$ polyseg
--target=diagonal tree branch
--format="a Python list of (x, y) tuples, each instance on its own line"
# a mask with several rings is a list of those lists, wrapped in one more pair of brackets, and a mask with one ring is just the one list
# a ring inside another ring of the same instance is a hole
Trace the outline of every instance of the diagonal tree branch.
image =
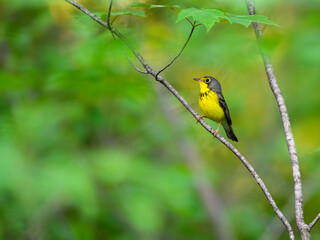
[[(265, 51), (261, 50), (261, 54), (264, 64), (269, 83), (272, 91), (276, 99), (280, 112), (285, 134), (288, 149), (291, 161), (293, 176), (294, 184), (295, 206), (295, 213), (297, 226), (300, 232), (302, 239), (305, 240), (310, 239), (310, 235), (308, 227), (304, 220), (303, 205), (303, 198), (301, 176), (298, 158), (289, 118), (288, 113), (284, 99), (282, 95), (276, 79), (271, 61), (269, 56)], [(263, 34), (259, 23), (253, 22), (252, 24), (257, 38), (260, 44), (263, 40)], [(246, 4), (250, 15), (255, 15), (255, 5), (253, 0), (246, 0)]]
[(317, 222), (320, 218), (320, 212), (315, 219), (308, 225), (308, 229), (310, 232), (312, 228)]
[[(81, 5), (75, 1), (69, 0), (65, 0), (89, 16), (94, 20), (106, 28), (113, 33), (118, 37), (129, 47), (140, 62), (143, 66), (149, 75), (153, 76), (154, 78), (162, 84), (176, 97), (195, 119), (199, 119), (199, 115), (197, 113), (187, 102), (167, 81), (155, 71), (145, 62), (143, 58), (137, 51), (130, 42), (119, 32), (117, 30), (100, 19), (95, 15)], [(293, 233), (292, 229), (290, 224), (286, 218), (280, 210), (273, 199), (269, 191), (264, 183), (255, 170), (242, 154), (229, 142), (217, 133), (216, 138), (233, 152), (238, 158), (245, 166), (256, 181), (260, 187), (274, 211), (278, 217), (286, 227), (289, 234), (291, 240), (295, 239)], [(214, 133), (214, 129), (209, 125), (202, 119), (199, 121), (203, 128), (212, 134)]]

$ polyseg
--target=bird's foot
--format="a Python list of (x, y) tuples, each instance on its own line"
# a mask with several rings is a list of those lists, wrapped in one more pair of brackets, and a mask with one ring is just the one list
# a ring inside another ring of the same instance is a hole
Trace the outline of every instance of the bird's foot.
[(202, 115), (198, 116), (197, 119), (196, 123), (197, 123), (203, 118), (208, 118), (206, 116)]
[(212, 132), (214, 133), (212, 133), (215, 138), (218, 133), (218, 129), (214, 131)]
[(213, 133), (212, 133), (215, 138), (218, 133), (221, 123), (221, 122), (220, 120), (217, 130), (213, 131)]

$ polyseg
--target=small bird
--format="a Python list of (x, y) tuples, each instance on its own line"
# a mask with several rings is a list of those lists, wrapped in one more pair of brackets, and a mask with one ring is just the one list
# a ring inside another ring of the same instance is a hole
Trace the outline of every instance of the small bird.
[(200, 108), (204, 115), (198, 116), (197, 123), (204, 117), (208, 118), (218, 123), (219, 123), (218, 127), (216, 131), (214, 131), (214, 136), (216, 136), (218, 132), (221, 123), (229, 139), (238, 142), (238, 140), (231, 126), (232, 123), (228, 107), (223, 96), (221, 86), (218, 80), (210, 76), (206, 76), (201, 78), (194, 78), (194, 80), (198, 81), (200, 85), (199, 104)]

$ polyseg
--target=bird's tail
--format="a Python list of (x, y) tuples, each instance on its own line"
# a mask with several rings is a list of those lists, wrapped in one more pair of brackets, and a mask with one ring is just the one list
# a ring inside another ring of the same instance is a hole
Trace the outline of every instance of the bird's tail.
[(228, 138), (234, 141), (238, 142), (238, 140), (231, 126), (232, 125), (230, 125), (227, 123), (223, 123), (222, 125), (225, 131), (227, 136), (228, 136)]

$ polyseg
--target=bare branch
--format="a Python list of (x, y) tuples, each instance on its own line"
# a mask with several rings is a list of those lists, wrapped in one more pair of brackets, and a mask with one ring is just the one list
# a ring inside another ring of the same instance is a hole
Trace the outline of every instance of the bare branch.
[(127, 56), (128, 60), (133, 68), (140, 73), (144, 74), (148, 74), (148, 72), (147, 71), (143, 71), (138, 68), (133, 64), (128, 55)]
[(75, 0), (64, 0), (66, 1), (74, 6), (92, 18), (92, 19), (100, 24), (110, 30), (110, 28), (108, 24), (99, 18), (94, 14), (92, 13), (84, 7), (76, 2)]
[(156, 77), (163, 71), (171, 65), (182, 53), (189, 41), (193, 33), (196, 26), (194, 25), (196, 24), (193, 24), (191, 30), (191, 31), (187, 39), (187, 40), (182, 48), (178, 54), (165, 66), (160, 70), (157, 72)]
[[(303, 195), (302, 190), (301, 175), (299, 167), (299, 163), (296, 149), (291, 128), (291, 126), (285, 102), (278, 85), (270, 58), (265, 51), (261, 51), (261, 55), (263, 59), (267, 76), (272, 91), (276, 99), (280, 112), (285, 134), (288, 149), (291, 161), (293, 175), (294, 185), (295, 204), (296, 222), (301, 235), (302, 239), (310, 239), (310, 235), (304, 220), (303, 209)], [(260, 43), (263, 39), (263, 34), (259, 23), (253, 22), (252, 24), (257, 38)], [(255, 6), (253, 0), (246, 0), (246, 4), (250, 15), (255, 15)]]
[(320, 212), (315, 219), (308, 225), (308, 229), (309, 231), (310, 232), (312, 228), (317, 222), (320, 218)]
[[(139, 53), (135, 49), (129, 41), (120, 33), (114, 28), (110, 27), (100, 19), (97, 19), (97, 17), (79, 4), (73, 1), (65, 0), (73, 5), (88, 15), (96, 21), (111, 31), (123, 41), (129, 47), (140, 62), (145, 68), (147, 72), (151, 75), (168, 89), (182, 104), (190, 113), (196, 119), (200, 118), (197, 113), (186, 101), (163, 77), (159, 75), (150, 67), (147, 64)], [(256, 181), (260, 187), (274, 211), (278, 217), (283, 223), (287, 229), (289, 233), (290, 239), (293, 240), (294, 238), (293, 232), (289, 222), (282, 213), (276, 204), (266, 186), (262, 180), (254, 169), (241, 153), (229, 142), (217, 133), (216, 138), (233, 152), (245, 166)], [(213, 128), (209, 125), (202, 119), (199, 122), (206, 130), (212, 134), (214, 133)]]
[(111, 0), (109, 6), (107, 18), (107, 23), (109, 27), (111, 26), (110, 22), (111, 12), (113, 1), (114, 0)]

